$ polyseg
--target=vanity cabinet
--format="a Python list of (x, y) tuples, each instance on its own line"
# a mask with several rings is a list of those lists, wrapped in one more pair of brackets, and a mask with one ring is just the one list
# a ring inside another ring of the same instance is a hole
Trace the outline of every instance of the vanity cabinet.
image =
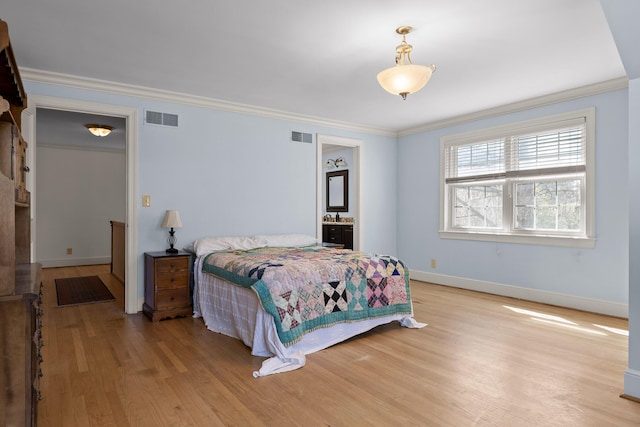
[(335, 244), (341, 244), (346, 249), (353, 249), (353, 223), (323, 223), (323, 242)]

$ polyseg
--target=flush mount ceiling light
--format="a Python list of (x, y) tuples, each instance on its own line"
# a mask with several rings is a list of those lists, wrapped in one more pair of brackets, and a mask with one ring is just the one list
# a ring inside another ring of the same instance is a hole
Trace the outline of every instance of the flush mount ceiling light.
[(402, 43), (396, 47), (397, 54), (395, 60), (396, 66), (384, 70), (377, 74), (377, 79), (380, 85), (387, 91), (395, 95), (400, 95), (404, 100), (411, 93), (415, 93), (424, 87), (429, 80), (436, 67), (432, 64), (428, 66), (416, 65), (413, 64), (410, 55), (413, 47), (406, 42), (406, 35), (412, 30), (412, 26), (403, 26), (396, 29), (396, 32), (402, 36)]
[(114, 128), (114, 127), (106, 125), (92, 124), (86, 124), (85, 126), (94, 136), (103, 137), (109, 135)]

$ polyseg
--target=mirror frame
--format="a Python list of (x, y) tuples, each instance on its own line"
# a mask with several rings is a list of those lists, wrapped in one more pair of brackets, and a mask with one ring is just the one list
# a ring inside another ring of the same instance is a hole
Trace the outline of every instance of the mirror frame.
[[(326, 212), (345, 212), (349, 211), (348, 206), (349, 197), (348, 192), (348, 178), (349, 180), (348, 170), (335, 171), (326, 173)], [(330, 179), (339, 176), (343, 176), (343, 201), (342, 205), (330, 205)]]

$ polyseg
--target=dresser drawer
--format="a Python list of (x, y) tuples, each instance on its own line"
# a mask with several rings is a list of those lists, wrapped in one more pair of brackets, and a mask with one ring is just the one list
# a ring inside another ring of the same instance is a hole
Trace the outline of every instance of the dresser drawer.
[(187, 268), (186, 270), (178, 270), (174, 271), (158, 272), (156, 279), (156, 286), (158, 290), (164, 289), (184, 287), (188, 287), (189, 281), (190, 272)]
[(167, 272), (179, 270), (189, 270), (189, 258), (185, 257), (178, 257), (174, 258), (164, 258), (156, 260), (157, 272)]
[(175, 289), (169, 289), (161, 290), (157, 291), (156, 296), (156, 310), (163, 310), (178, 307), (182, 307), (190, 305), (190, 300), (188, 288), (177, 288)]

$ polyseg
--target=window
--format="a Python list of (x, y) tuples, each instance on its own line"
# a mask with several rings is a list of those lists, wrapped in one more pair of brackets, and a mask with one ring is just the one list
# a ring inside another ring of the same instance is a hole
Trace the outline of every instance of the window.
[(490, 129), (441, 138), (441, 167), (440, 236), (446, 238), (452, 238), (584, 247), (594, 247), (594, 165), (593, 159), (595, 110), (593, 108)]

